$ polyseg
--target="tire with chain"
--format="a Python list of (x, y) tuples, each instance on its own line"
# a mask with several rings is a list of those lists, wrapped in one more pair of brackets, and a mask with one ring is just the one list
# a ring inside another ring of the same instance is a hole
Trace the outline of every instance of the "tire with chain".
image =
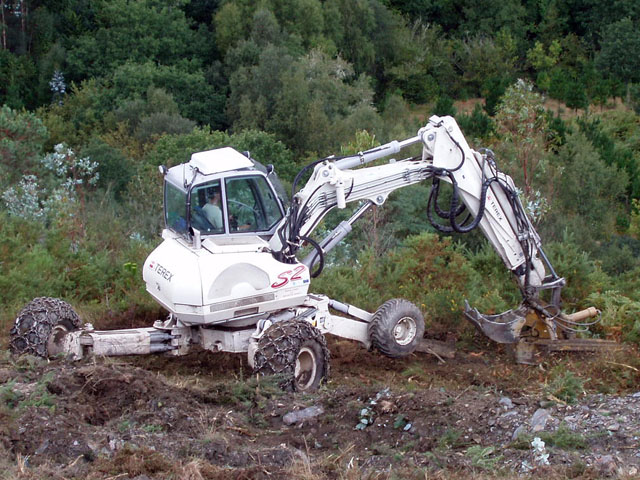
[(283, 380), (278, 385), (286, 391), (314, 391), (328, 378), (330, 354), (323, 334), (305, 320), (293, 319), (275, 323), (268, 328), (259, 340), (254, 359), (254, 372), (264, 375), (281, 375)]
[(418, 307), (405, 299), (391, 299), (382, 304), (375, 313), (368, 327), (368, 331), (373, 347), (385, 355), (394, 358), (407, 356), (414, 352), (424, 333), (425, 328), (423, 316)]
[(79, 317), (70, 304), (60, 299), (48, 297), (38, 297), (29, 302), (19, 313), (10, 332), (10, 349), (13, 353), (20, 354), (26, 353), (43, 357), (49, 357), (49, 343), (54, 335), (63, 335), (68, 332), (78, 329), (82, 323)]

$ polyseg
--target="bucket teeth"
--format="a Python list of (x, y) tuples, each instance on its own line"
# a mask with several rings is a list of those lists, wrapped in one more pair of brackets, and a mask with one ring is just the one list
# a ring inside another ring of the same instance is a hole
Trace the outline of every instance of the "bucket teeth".
[(526, 306), (522, 305), (516, 309), (509, 310), (503, 313), (494, 315), (486, 315), (482, 314), (476, 309), (471, 307), (465, 299), (465, 317), (483, 334), (492, 340), (499, 343), (517, 343), (520, 339), (520, 333), (527, 320), (526, 316), (529, 310)]

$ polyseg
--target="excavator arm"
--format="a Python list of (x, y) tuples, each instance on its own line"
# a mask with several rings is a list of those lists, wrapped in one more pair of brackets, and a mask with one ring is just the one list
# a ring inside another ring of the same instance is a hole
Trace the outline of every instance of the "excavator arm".
[[(279, 261), (293, 262), (301, 245), (306, 242), (314, 246), (314, 251), (301, 261), (310, 267), (321, 264), (313, 275), (320, 274), (324, 255), (338, 244), (351, 230), (351, 226), (372, 205), (382, 205), (390, 193), (400, 188), (429, 180), (433, 181), (431, 193), (427, 201), (428, 218), (436, 229), (442, 232), (465, 233), (479, 227), (508, 268), (515, 276), (523, 296), (523, 303), (519, 308), (497, 315), (484, 315), (467, 305), (465, 316), (487, 336), (500, 343), (515, 343), (528, 334), (552, 339), (565, 338), (564, 332), (575, 330), (580, 324), (560, 311), (560, 292), (566, 281), (557, 275), (543, 251), (539, 236), (527, 215), (519, 197), (519, 192), (510, 176), (499, 170), (491, 151), (480, 152), (470, 149), (454, 118), (433, 116), (416, 136), (402, 141), (395, 141), (353, 156), (324, 158), (311, 164), (298, 174), (294, 182), (294, 190), (305, 172), (312, 170), (310, 177), (302, 189), (293, 195), (290, 209), (271, 241), (270, 247)], [(325, 215), (333, 208), (345, 208), (346, 204), (365, 200), (349, 220), (343, 222), (319, 243), (309, 237)], [(422, 154), (396, 161), (392, 156), (413, 145), (422, 145)], [(442, 181), (451, 184), (452, 192), (446, 209), (438, 202)], [(547, 304), (540, 299), (540, 290), (551, 290), (550, 300)], [(388, 163), (371, 167), (365, 164), (391, 156)]]

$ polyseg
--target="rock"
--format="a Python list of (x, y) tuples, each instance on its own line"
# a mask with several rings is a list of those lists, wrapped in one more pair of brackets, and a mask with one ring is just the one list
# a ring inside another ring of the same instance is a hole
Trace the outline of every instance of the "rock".
[(514, 441), (518, 439), (522, 434), (526, 433), (526, 426), (524, 425), (519, 425), (514, 431), (512, 435), (512, 441)]
[(287, 413), (283, 417), (283, 421), (286, 425), (290, 425), (314, 418), (324, 413), (324, 409), (320, 406), (312, 406), (307, 408), (300, 410)]
[(381, 400), (379, 405), (381, 413), (391, 413), (395, 411), (396, 410), (396, 406), (391, 402), (387, 400)]
[(517, 416), (517, 412), (513, 411), (509, 411), (511, 412), (507, 412), (500, 416), (497, 420), (497, 425), (502, 428), (508, 428), (511, 424), (511, 417), (513, 417)]
[(602, 455), (604, 456), (597, 457), (595, 461), (595, 465), (601, 475), (609, 477), (615, 475), (617, 470), (617, 465), (615, 460), (612, 455)]
[(548, 421), (551, 417), (548, 410), (544, 409), (537, 409), (530, 421), (531, 431), (535, 433), (544, 430)]
[(510, 398), (506, 397), (501, 397), (499, 401), (499, 404), (506, 408), (508, 410), (514, 408), (514, 405)]
[(620, 424), (616, 423), (613, 423), (607, 426), (607, 430), (614, 432), (620, 430)]

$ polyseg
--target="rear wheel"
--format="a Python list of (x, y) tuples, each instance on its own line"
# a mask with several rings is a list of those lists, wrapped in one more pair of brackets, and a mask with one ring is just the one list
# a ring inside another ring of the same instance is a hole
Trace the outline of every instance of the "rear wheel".
[(264, 375), (278, 375), (282, 377), (279, 387), (289, 391), (315, 391), (329, 376), (329, 360), (330, 356), (325, 339), (321, 332), (304, 320), (294, 319), (276, 323), (270, 326), (259, 340), (254, 359), (254, 372)]
[(384, 303), (375, 313), (369, 326), (369, 334), (373, 347), (385, 355), (396, 358), (407, 356), (414, 352), (424, 333), (425, 326), (423, 317), (417, 306), (405, 299), (391, 299)]
[(20, 354), (26, 353), (43, 357), (50, 357), (62, 352), (61, 344), (66, 333), (78, 329), (82, 323), (79, 317), (70, 304), (60, 299), (47, 297), (39, 297), (34, 299), (25, 306), (18, 315), (10, 332), (10, 349), (13, 353)]

